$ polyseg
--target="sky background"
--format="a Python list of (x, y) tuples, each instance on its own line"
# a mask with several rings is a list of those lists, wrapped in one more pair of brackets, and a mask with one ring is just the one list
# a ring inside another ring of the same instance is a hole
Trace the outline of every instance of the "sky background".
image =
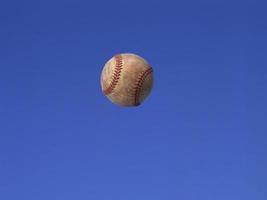
[[(162, 0), (108, 1), (68, 0), (26, 1), (11, 0), (0, 2), (0, 199), (5, 200), (175, 200), (267, 200), (267, 66), (267, 17), (266, 10), (267, 4), (262, 1), (224, 1), (204, 0), (174, 1)], [(144, 57), (154, 68), (155, 84), (152, 93), (142, 105), (136, 108), (124, 108), (114, 105), (102, 94), (100, 86), (100, 74), (105, 62), (116, 53), (131, 52)]]

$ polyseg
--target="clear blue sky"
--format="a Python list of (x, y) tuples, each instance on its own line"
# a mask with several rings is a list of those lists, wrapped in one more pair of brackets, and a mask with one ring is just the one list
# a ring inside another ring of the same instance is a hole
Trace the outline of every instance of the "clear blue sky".
[[(0, 200), (172, 200), (267, 200), (267, 80), (267, 24), (266, 3), (258, 1), (225, 1), (203, 0), (180, 1), (156, 0), (114, 1), (66, 0), (29, 1), (9, 0), (0, 2)], [(147, 59), (155, 70), (155, 85), (150, 97), (138, 108), (122, 108), (112, 104), (102, 94), (99, 83), (101, 70), (105, 62), (113, 55), (122, 52), (130, 52), (138, 54)]]

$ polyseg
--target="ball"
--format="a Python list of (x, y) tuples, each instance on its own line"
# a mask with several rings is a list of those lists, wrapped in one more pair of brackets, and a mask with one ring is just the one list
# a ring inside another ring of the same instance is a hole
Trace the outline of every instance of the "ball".
[(101, 75), (101, 88), (103, 93), (109, 100), (115, 104), (122, 106), (131, 107), (138, 106), (148, 97), (151, 92), (153, 85), (153, 69), (145, 59), (135, 54), (131, 53), (122, 53), (114, 56), (107, 61), (104, 66)]

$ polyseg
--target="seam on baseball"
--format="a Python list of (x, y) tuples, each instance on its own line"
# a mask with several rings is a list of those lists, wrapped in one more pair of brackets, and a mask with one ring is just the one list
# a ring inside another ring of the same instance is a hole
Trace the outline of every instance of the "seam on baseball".
[(138, 78), (135, 84), (134, 100), (134, 105), (136, 106), (140, 105), (139, 99), (140, 97), (141, 89), (145, 80), (149, 74), (150, 75), (153, 71), (153, 70), (151, 67), (141, 73)]
[(120, 54), (114, 56), (115, 60), (115, 70), (112, 77), (112, 80), (108, 88), (104, 90), (104, 94), (107, 95), (113, 92), (114, 89), (118, 83), (118, 82), (120, 78), (123, 64), (122, 59), (122, 55)]

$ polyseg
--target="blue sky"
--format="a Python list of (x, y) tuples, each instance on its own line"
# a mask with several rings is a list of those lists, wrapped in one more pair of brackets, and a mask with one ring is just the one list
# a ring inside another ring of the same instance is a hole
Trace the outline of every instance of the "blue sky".
[[(75, 199), (84, 200), (175, 200), (179, 199), (192, 200), (266, 200), (267, 196), (267, 120), (266, 95), (267, 79), (266, 57), (267, 49), (266, 3), (259, 1), (161, 1), (157, 0), (151, 1), (87, 1), (83, 0), (69, 1), (25, 1), (11, 0), (0, 3), (0, 200), (71, 200)], [(100, 73), (105, 62), (116, 53), (131, 52), (144, 57), (154, 68), (155, 84), (152, 93), (139, 108), (122, 108), (112, 104), (103, 95), (100, 88)]]

